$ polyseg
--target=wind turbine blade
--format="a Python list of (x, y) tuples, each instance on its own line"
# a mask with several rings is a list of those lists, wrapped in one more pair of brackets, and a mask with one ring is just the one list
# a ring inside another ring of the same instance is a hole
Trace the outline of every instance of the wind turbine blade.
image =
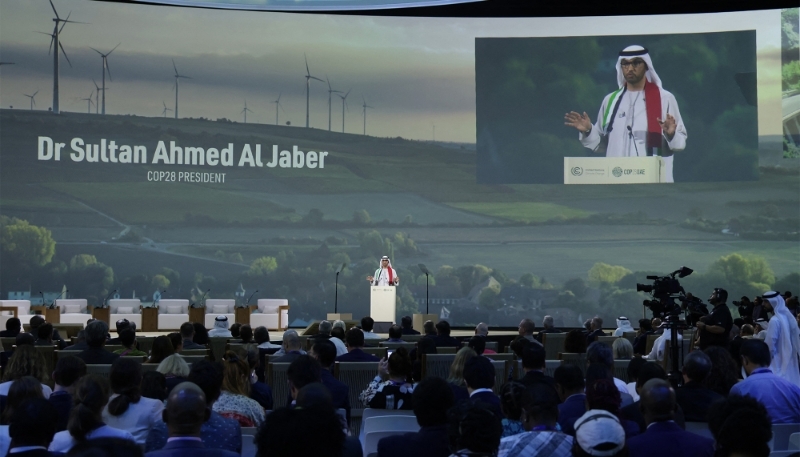
[(36, 97), (34, 96), (39, 93), (37, 92), (39, 91), (38, 89), (32, 96), (32, 97)]
[(70, 66), (71, 67), (72, 67), (71, 62), (68, 57), (66, 52), (63, 47), (63, 44), (60, 42), (59, 41), (59, 46)]
[(178, 75), (178, 78), (193, 79), (193, 78), (188, 76)]
[(279, 104), (280, 103), (280, 99), (282, 95), (282, 91), (281, 93), (280, 91), (279, 96), (277, 99), (277, 103)]
[(121, 41), (120, 43), (117, 44), (119, 45), (117, 45), (110, 51), (106, 54), (106, 56), (110, 55), (115, 49), (121, 45)]
[(103, 56), (102, 52), (92, 47), (89, 48), (93, 50), (96, 52), (102, 56)]
[(330, 84), (328, 76), (326, 75), (325, 79), (329, 88), (329, 92), (333, 92)]
[(95, 86), (96, 90), (98, 90), (99, 92), (100, 87), (99, 87), (94, 79), (92, 79), (93, 82)]
[(321, 82), (325, 82), (321, 79), (313, 76), (309, 76), (310, 79), (313, 79)]
[(66, 22), (68, 21), (70, 16), (71, 16), (71, 10), (70, 10), (67, 17), (61, 22)]
[(106, 70), (108, 74), (110, 80), (113, 81), (113, 79), (111, 75), (110, 68), (109, 64), (108, 63), (107, 59), (104, 59), (105, 63)]
[(49, 0), (52, 8), (57, 18), (60, 19), (60, 18), (53, 4), (52, 0)]
[(351, 91), (353, 89), (349, 89), (345, 95), (344, 97), (347, 98), (347, 97)]
[(307, 72), (307, 76), (310, 76), (310, 73), (307, 61), (307, 57), (305, 53), (304, 52), (304, 56), (305, 64)]
[(179, 75), (177, 69), (177, 68), (175, 64), (174, 59), (172, 59), (173, 66), (175, 73), (176, 78)]

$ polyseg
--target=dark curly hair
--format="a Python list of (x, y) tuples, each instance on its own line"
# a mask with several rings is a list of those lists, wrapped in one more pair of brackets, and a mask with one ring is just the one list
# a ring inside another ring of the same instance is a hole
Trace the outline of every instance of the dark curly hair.
[(487, 457), (496, 455), (499, 447), (503, 429), (500, 418), (483, 403), (474, 403), (468, 400), (463, 400), (448, 411), (448, 434), (451, 452), (455, 452), (466, 449), (470, 452), (470, 456), (474, 457), (483, 456)]
[(735, 452), (745, 454), (754, 457), (768, 457), (770, 453), (769, 442), (772, 438), (772, 431), (771, 422), (765, 407), (752, 397), (746, 396), (731, 395), (725, 401), (717, 402), (710, 407), (708, 415), (708, 424), (717, 446), (716, 457), (726, 457)]
[(739, 369), (737, 364), (727, 350), (721, 347), (715, 346), (710, 346), (704, 350), (711, 360), (712, 365), (711, 370), (705, 381), (706, 387), (718, 393), (723, 396), (727, 397), (731, 388), (739, 381), (738, 374)]

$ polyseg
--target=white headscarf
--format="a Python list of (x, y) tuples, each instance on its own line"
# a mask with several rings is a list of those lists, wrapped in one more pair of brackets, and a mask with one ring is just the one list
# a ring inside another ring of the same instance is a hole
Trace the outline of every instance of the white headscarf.
[(645, 76), (648, 81), (657, 85), (659, 89), (663, 89), (661, 81), (655, 70), (647, 49), (638, 45), (633, 45), (627, 47), (620, 52), (616, 65), (618, 86), (623, 87), (626, 81), (623, 74), (621, 66), (621, 61), (624, 59), (631, 60), (636, 57), (640, 58), (647, 64), (647, 69)]
[(767, 330), (766, 342), (769, 346), (772, 359), (770, 367), (774, 373), (795, 384), (800, 386), (800, 348), (800, 331), (795, 318), (787, 308), (783, 297), (778, 292), (770, 291), (764, 294), (762, 298), (770, 302), (774, 313)]
[(228, 319), (225, 315), (220, 315), (215, 318), (214, 324), (214, 328), (227, 330), (229, 328), (229, 324)]
[(632, 326), (628, 318), (621, 315), (616, 321), (617, 325), (617, 329), (615, 331), (613, 336), (622, 336), (626, 332), (633, 332), (635, 331)]
[[(397, 277), (397, 273), (392, 267), (390, 258), (387, 256), (383, 256), (379, 261), (378, 268), (374, 276), (374, 284), (377, 284), (380, 278), (381, 271), (383, 268), (381, 263), (383, 260), (387, 260), (387, 270), (391, 270), (391, 275), (393, 280)], [(394, 285), (393, 283), (389, 285)]]

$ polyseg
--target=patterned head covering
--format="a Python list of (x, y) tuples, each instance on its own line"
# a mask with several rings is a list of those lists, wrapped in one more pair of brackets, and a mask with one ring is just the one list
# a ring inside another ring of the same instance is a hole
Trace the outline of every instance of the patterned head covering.
[(627, 47), (620, 52), (618, 58), (616, 65), (618, 86), (623, 87), (626, 83), (621, 66), (621, 62), (623, 59), (630, 60), (637, 58), (641, 58), (646, 64), (648, 68), (645, 74), (646, 79), (650, 82), (657, 85), (659, 89), (663, 89), (661, 80), (655, 70), (647, 49), (638, 45), (633, 45)]

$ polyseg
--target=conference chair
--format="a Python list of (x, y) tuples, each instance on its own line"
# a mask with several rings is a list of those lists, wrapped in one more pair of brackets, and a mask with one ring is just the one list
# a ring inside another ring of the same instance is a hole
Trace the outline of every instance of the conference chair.
[(81, 324), (85, 326), (86, 322), (92, 317), (88, 310), (88, 304), (86, 299), (56, 299), (56, 305), (60, 310), (60, 323), (65, 324)]
[(290, 395), (288, 384), (287, 372), (290, 365), (290, 363), (274, 363), (270, 362), (267, 366), (267, 371), (266, 376), (267, 384), (271, 387), (273, 395), (273, 410), (287, 405), (287, 400)]
[(422, 339), (425, 335), (419, 334), (421, 335), (402, 335), (401, 339), (407, 342), (411, 342), (415, 343)]
[(140, 336), (136, 335), (136, 340), (139, 350), (140, 350), (149, 354), (152, 349), (153, 344), (155, 337), (151, 336)]
[[(87, 374), (95, 374), (108, 379), (110, 376), (111, 364), (87, 364)], [(157, 366), (155, 363), (151, 365)]]
[[(790, 449), (790, 437), (794, 434), (800, 432), (800, 423), (794, 423), (790, 424), (773, 424), (772, 429), (773, 437), (769, 444), (772, 451), (786, 451)], [(793, 450), (792, 452), (797, 452), (797, 450)]]
[(112, 353), (118, 350), (124, 349), (125, 348), (121, 345), (106, 345), (104, 346), (104, 350), (105, 350)]
[(351, 407), (351, 417), (350, 426), (351, 434), (357, 435), (361, 426), (361, 421), (359, 420), (362, 416), (365, 406), (359, 398), (360, 394), (375, 377), (378, 369), (378, 362), (335, 362), (333, 369), (334, 377), (345, 384), (349, 386), (349, 400)]
[(133, 360), (137, 361), (141, 363), (147, 360), (147, 356), (121, 356), (120, 358), (128, 360)]
[(210, 351), (207, 349), (183, 349), (180, 353), (184, 358), (188, 356), (201, 356), (207, 359), (210, 357)]
[(597, 341), (608, 346), (610, 348), (612, 348), (613, 342), (619, 337), (611, 336), (598, 336)]
[(512, 361), (516, 359), (515, 354), (511, 353), (484, 354), (484, 356), (492, 360), (497, 361)]
[(263, 326), (270, 330), (285, 330), (288, 326), (288, 315), (289, 305), (287, 299), (259, 299), (257, 303), (257, 309), (253, 311), (250, 316), (250, 324), (254, 329), (259, 326)]
[(796, 432), (791, 434), (789, 440), (789, 450), (800, 450), (800, 432)]
[(55, 367), (56, 359), (55, 350), (56, 352), (56, 346), (34, 346), (35, 350), (40, 354), (41, 354), (45, 362), (45, 366), (48, 374), (53, 373)]
[(225, 337), (209, 337), (209, 345), (213, 359), (213, 360), (217, 361), (221, 361), (224, 354), (225, 353), (229, 338)]
[(388, 349), (387, 347), (365, 347), (361, 349), (363, 350), (363, 352), (373, 355), (379, 358), (380, 359), (387, 357)]
[(59, 351), (55, 351), (56, 357), (57, 360), (68, 356), (76, 356), (82, 352), (83, 351), (65, 350), (61, 350)]
[(199, 355), (185, 356), (181, 354), (182, 357), (187, 364), (191, 365), (192, 363), (201, 361), (206, 359), (207, 357), (204, 355)]
[(614, 377), (624, 381), (625, 383), (631, 382), (628, 377), (627, 370), (631, 360), (614, 360)]
[(544, 371), (547, 376), (553, 377), (556, 369), (560, 366), (562, 362), (559, 360), (546, 360), (545, 363), (545, 369)]
[(204, 318), (204, 326), (207, 328), (211, 328), (214, 326), (214, 322), (217, 316), (222, 315), (226, 316), (229, 323), (235, 322), (235, 299), (208, 299), (205, 301), (206, 311)]
[(135, 323), (137, 329), (142, 329), (141, 301), (138, 299), (109, 299), (108, 304), (110, 315), (110, 321), (112, 325), (119, 320), (126, 319), (131, 322)]
[(159, 364), (155, 364), (143, 363), (141, 364), (142, 372), (157, 371), (157, 368)]
[(566, 333), (543, 333), (543, 343), (546, 354), (545, 356), (546, 360), (557, 360), (559, 353), (564, 352), (564, 344), (566, 336)]
[(662, 335), (658, 334), (655, 334), (651, 335), (647, 335), (646, 347), (644, 355), (649, 355), (652, 350), (655, 340), (659, 338)]
[(457, 352), (460, 348), (456, 347), (451, 347), (445, 346), (443, 347), (437, 347), (437, 353), (440, 354), (456, 354)]
[(242, 444), (241, 457), (255, 457), (257, 453), (257, 447), (255, 441), (255, 434), (245, 434), (243, 429), (242, 438)]
[(377, 451), (378, 442), (385, 437), (406, 433), (407, 432), (401, 431), (374, 431), (376, 432), (371, 432), (365, 435), (364, 445), (363, 450), (363, 457), (374, 457), (378, 456)]
[(179, 329), (182, 324), (189, 321), (189, 299), (162, 299), (158, 301), (158, 329), (161, 331), (175, 329)]
[(633, 344), (637, 335), (637, 332), (633, 331), (635, 332), (625, 332), (623, 333), (623, 337), (627, 339), (632, 344)]
[(493, 387), (494, 393), (499, 393), (503, 384), (506, 382), (510, 368), (507, 361), (503, 361), (493, 360), (492, 364), (495, 370), (495, 382)]
[(258, 427), (241, 427), (241, 434), (244, 435), (250, 435), (254, 436), (256, 435), (258, 431)]
[(387, 348), (389, 350), (394, 350), (401, 347), (405, 348), (409, 352), (416, 347), (416, 343), (410, 342), (389, 342), (383, 341), (385, 342), (380, 342), (379, 346)]
[(450, 367), (455, 359), (455, 354), (422, 354), (421, 357), (422, 370), (421, 374), (423, 379), (430, 377), (438, 377), (446, 380), (449, 376)]
[(581, 370), (585, 377), (587, 367), (586, 354), (584, 353), (559, 353), (559, 358), (562, 362), (562, 364), (572, 364), (578, 366)]

